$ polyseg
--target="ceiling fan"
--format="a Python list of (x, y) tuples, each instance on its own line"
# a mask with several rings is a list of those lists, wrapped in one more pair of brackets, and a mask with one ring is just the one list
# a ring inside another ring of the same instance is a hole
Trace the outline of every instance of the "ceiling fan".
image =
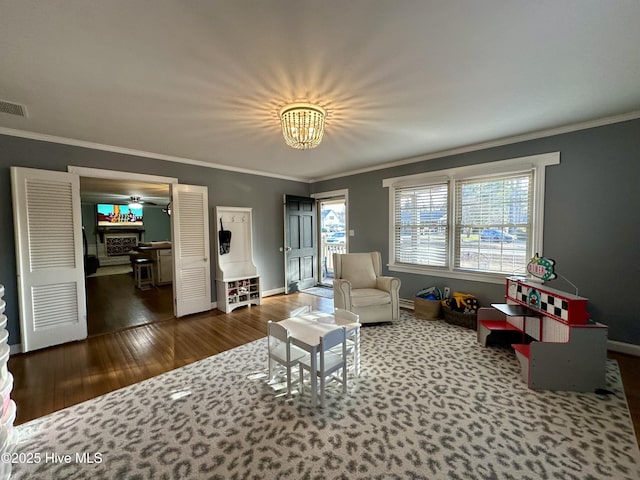
[(149, 205), (152, 206), (156, 206), (157, 204), (153, 202), (149, 201), (143, 201), (140, 196), (130, 196), (130, 198), (128, 202), (129, 207), (134, 208), (142, 208), (143, 204)]

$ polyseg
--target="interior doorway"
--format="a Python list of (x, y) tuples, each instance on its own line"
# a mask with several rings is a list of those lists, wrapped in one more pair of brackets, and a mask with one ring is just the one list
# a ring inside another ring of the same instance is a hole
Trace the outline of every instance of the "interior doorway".
[(339, 192), (331, 192), (324, 194), (317, 194), (314, 196), (317, 200), (318, 204), (319, 238), (320, 253), (319, 284), (323, 286), (332, 286), (334, 276), (333, 261), (333, 253), (347, 253), (349, 234), (348, 226), (347, 191), (341, 191)]
[[(99, 335), (153, 322), (174, 318), (173, 303), (173, 290), (171, 282), (164, 279), (153, 287), (144, 290), (136, 288), (131, 259), (128, 252), (132, 250), (126, 242), (134, 238), (136, 245), (140, 242), (171, 242), (171, 223), (167, 208), (170, 201), (170, 184), (162, 178), (137, 175), (123, 172), (109, 172), (107, 178), (90, 176), (91, 172), (84, 172), (80, 177), (80, 189), (82, 218), (87, 244), (85, 255), (97, 259), (100, 265), (95, 272), (86, 270), (85, 285), (87, 308), (87, 332), (89, 336)], [(111, 206), (127, 206), (133, 196), (143, 205), (136, 214), (141, 225), (127, 224), (99, 225), (99, 220)], [(112, 173), (117, 177), (124, 175), (126, 178), (113, 178)], [(157, 182), (148, 179), (164, 181)]]

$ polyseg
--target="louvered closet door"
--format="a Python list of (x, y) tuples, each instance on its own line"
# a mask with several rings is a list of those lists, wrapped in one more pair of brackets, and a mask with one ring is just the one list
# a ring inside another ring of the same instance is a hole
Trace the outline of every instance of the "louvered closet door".
[(208, 198), (208, 192), (207, 187), (178, 184), (172, 184), (172, 222), (173, 244), (175, 317), (211, 310), (211, 291)]
[(70, 173), (11, 167), (15, 238), (17, 262), (22, 348), (24, 352), (86, 338), (87, 328), (82, 239), (79, 176)]

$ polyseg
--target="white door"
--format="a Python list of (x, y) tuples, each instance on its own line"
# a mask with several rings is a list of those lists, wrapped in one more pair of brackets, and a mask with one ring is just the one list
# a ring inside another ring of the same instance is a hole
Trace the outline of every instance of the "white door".
[(22, 348), (24, 352), (87, 338), (87, 324), (79, 178), (77, 174), (15, 167), (11, 167), (15, 241), (16, 247), (19, 304)]
[(173, 287), (174, 291), (174, 316), (179, 317), (211, 309), (211, 280), (208, 202), (208, 192), (207, 187), (178, 184), (172, 184), (172, 210), (171, 215), (172, 225), (174, 275)]

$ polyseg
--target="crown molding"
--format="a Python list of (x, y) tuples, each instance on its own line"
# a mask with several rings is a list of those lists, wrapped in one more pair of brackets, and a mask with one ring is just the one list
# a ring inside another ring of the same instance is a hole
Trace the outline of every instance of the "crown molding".
[(312, 183), (365, 173), (460, 154), (522, 142), (571, 132), (613, 124), (640, 118), (640, 110), (635, 110), (627, 113), (528, 133), (441, 151), (389, 162), (378, 165), (310, 179), (276, 174), (260, 171), (207, 162), (180, 157), (161, 154), (103, 144), (4, 127), (0, 127), (0, 134), (11, 136), (100, 150), (123, 154), (169, 161), (179, 163), (260, 176), (307, 183)]
[(624, 114), (552, 128), (518, 135), (485, 142), (427, 154), (415, 157), (389, 162), (383, 164), (312, 179), (310, 183), (333, 179), (395, 167), (460, 154), (492, 148), (567, 133), (613, 124), (635, 119), (640, 118), (640, 110), (636, 110)]
[(307, 179), (276, 174), (260, 171), (207, 162), (180, 157), (133, 149), (97, 143), (75, 139), (22, 130), (0, 127), (0, 134), (48, 142), (99, 150), (122, 154), (155, 159), (210, 168), (273, 178), (309, 183)]

